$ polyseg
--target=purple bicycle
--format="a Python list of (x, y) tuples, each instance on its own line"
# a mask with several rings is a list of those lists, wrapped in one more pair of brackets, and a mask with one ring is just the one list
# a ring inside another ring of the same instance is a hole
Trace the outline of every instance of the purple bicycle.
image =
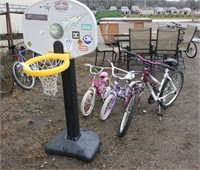
[[(158, 115), (162, 116), (161, 109), (161, 107), (165, 109), (166, 108), (172, 105), (173, 102), (175, 101), (179, 94), (182, 88), (184, 80), (184, 77), (182, 72), (175, 69), (177, 67), (178, 63), (175, 59), (168, 59), (164, 61), (164, 63), (150, 61), (135, 53), (127, 51), (124, 52), (130, 57), (139, 60), (147, 64), (141, 72), (141, 80), (132, 82), (129, 86), (130, 86), (134, 89), (132, 91), (135, 95), (133, 103), (132, 101), (132, 106), (130, 110), (125, 109), (122, 116), (118, 132), (118, 137), (123, 137), (126, 133), (131, 123), (132, 118), (133, 114), (136, 110), (145, 86), (145, 84), (150, 92), (150, 96), (147, 103), (151, 104), (157, 101), (156, 112)], [(163, 72), (162, 80), (160, 81), (153, 76), (148, 70), (148, 65), (150, 65), (156, 67)]]
[[(114, 66), (112, 62), (108, 61), (112, 67), (112, 76), (117, 79), (114, 82), (114, 88), (110, 93), (104, 102), (104, 103), (101, 109), (100, 116), (101, 119), (104, 120), (109, 116), (115, 105), (117, 99), (121, 99), (126, 102), (124, 102), (124, 110), (126, 110), (129, 112), (132, 107), (135, 96), (135, 93), (132, 91), (134, 90), (132, 87), (133, 83), (131, 82), (136, 82), (138, 81), (133, 81), (135, 77), (136, 76), (134, 75), (139, 73), (136, 71), (127, 71), (120, 68)], [(124, 81), (124, 84), (121, 86), (118, 80), (120, 80)]]
[[(96, 66), (89, 64), (84, 64), (85, 66), (90, 67), (90, 73), (94, 75), (93, 79), (92, 80), (92, 84), (86, 92), (83, 97), (81, 103), (81, 112), (84, 116), (88, 116), (92, 111), (94, 107), (95, 103), (96, 95), (98, 95), (100, 96), (102, 100), (106, 100), (105, 99), (108, 95), (111, 89), (110, 84), (110, 80), (108, 76), (108, 73), (105, 71), (103, 70), (109, 70), (112, 68), (108, 67), (104, 67)], [(96, 75), (98, 75), (98, 78), (96, 78)]]

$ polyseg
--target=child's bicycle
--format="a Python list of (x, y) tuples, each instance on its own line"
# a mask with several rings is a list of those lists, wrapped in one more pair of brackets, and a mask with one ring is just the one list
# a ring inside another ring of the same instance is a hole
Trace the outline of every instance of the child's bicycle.
[[(112, 62), (108, 61), (112, 67), (112, 76), (116, 78), (117, 80), (114, 81), (114, 89), (112, 90), (111, 91), (109, 95), (104, 102), (104, 103), (101, 109), (100, 116), (101, 119), (104, 120), (109, 116), (115, 105), (117, 99), (121, 99), (125, 101), (124, 104), (124, 110), (127, 110), (125, 111), (130, 112), (130, 110), (132, 107), (135, 96), (135, 94), (131, 85), (131, 83), (134, 79), (135, 78), (135, 74), (138, 74), (137, 71), (127, 71), (114, 66)], [(125, 82), (123, 86), (122, 87), (118, 81), (119, 79), (121, 80), (125, 80)]]
[[(133, 114), (136, 110), (145, 86), (146, 85), (151, 95), (150, 96), (148, 100), (148, 104), (152, 104), (157, 101), (156, 112), (159, 116), (162, 116), (161, 109), (161, 107), (165, 109), (166, 108), (172, 105), (173, 102), (175, 101), (179, 94), (182, 88), (184, 80), (184, 77), (182, 72), (175, 69), (178, 64), (178, 62), (174, 59), (169, 59), (164, 61), (164, 63), (157, 62), (153, 62), (149, 60), (144, 59), (143, 57), (135, 53), (131, 52), (125, 51), (129, 57), (136, 58), (147, 64), (141, 72), (141, 81), (133, 82), (130, 85), (133, 89), (135, 96), (132, 107), (130, 111), (125, 110), (122, 117), (118, 132), (118, 137), (123, 137), (126, 133), (131, 123), (132, 118)], [(148, 65), (154, 66), (156, 67), (163, 72), (162, 80), (160, 81), (150, 74), (148, 70)]]
[[(81, 102), (81, 112), (84, 116), (88, 116), (92, 111), (94, 107), (95, 103), (96, 95), (98, 94), (104, 100), (108, 95), (111, 89), (110, 84), (110, 80), (108, 76), (108, 73), (103, 70), (108, 70), (111, 68), (109, 67), (104, 67), (96, 66), (89, 64), (84, 64), (85, 66), (90, 67), (90, 74), (91, 72), (94, 76), (93, 78), (91, 87), (89, 87), (89, 88), (84, 95)], [(97, 80), (96, 75), (98, 75), (98, 79)]]
[[(12, 56), (16, 58), (17, 60), (13, 62), (12, 69), (12, 73), (17, 84), (24, 89), (28, 90), (34, 87), (35, 83), (35, 77), (30, 76), (24, 73), (23, 70), (21, 62), (26, 62), (27, 59), (26, 58), (24, 55), (24, 53), (28, 51), (28, 49), (22, 46), (23, 49), (21, 50), (17, 49), (15, 45), (13, 45), (8, 48), (12, 51)], [(34, 57), (35, 53), (31, 51), (32, 55), (31, 57)]]

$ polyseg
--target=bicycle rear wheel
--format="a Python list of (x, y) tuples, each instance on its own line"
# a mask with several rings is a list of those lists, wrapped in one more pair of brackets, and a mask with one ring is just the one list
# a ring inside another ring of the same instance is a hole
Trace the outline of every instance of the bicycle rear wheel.
[(194, 58), (197, 54), (197, 46), (195, 42), (191, 41), (189, 45), (189, 47), (187, 51), (185, 52), (187, 56), (187, 57), (192, 58)]
[(13, 87), (13, 81), (12, 76), (9, 70), (2, 64), (0, 64), (0, 93), (5, 94), (3, 93), (7, 93), (11, 91)]
[[(167, 80), (165, 81), (161, 90), (160, 97), (167, 96), (165, 97), (161, 100), (160, 104), (163, 108), (167, 108), (168, 107), (175, 101), (179, 94), (181, 90), (183, 85), (184, 79), (183, 73), (180, 71), (175, 71), (177, 72), (173, 72), (170, 76), (170, 77), (172, 80), (171, 82), (169, 79), (165, 79)], [(174, 92), (173, 93), (174, 89), (175, 91), (174, 86), (176, 87), (176, 91)]]
[(82, 99), (81, 104), (81, 112), (84, 116), (88, 116), (92, 111), (94, 107), (95, 103), (96, 91), (94, 89), (91, 89), (87, 90)]
[(23, 72), (23, 70), (22, 66), (19, 61), (15, 61), (13, 64), (12, 68), (12, 72), (17, 84), (24, 89), (29, 90), (33, 88), (35, 84), (35, 77), (31, 76), (28, 75)]
[(115, 96), (116, 97), (115, 95), (111, 93), (110, 95), (109, 93), (109, 95), (104, 102), (104, 103), (101, 109), (100, 115), (100, 119), (103, 120), (107, 119), (107, 118), (110, 114), (110, 113), (112, 110), (114, 106), (116, 100)]
[(123, 137), (126, 133), (128, 129), (129, 128), (133, 117), (133, 113), (136, 111), (139, 100), (140, 92), (141, 91), (137, 90), (132, 94), (130, 95), (132, 95), (130, 99), (127, 107), (123, 113), (120, 124), (118, 131), (118, 135), (119, 137)]

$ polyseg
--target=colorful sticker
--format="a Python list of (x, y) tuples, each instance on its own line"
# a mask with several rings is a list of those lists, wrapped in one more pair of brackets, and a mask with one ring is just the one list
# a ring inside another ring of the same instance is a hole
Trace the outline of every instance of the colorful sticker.
[(72, 28), (71, 27), (77, 24), (86, 14), (84, 14), (86, 13), (82, 14), (79, 16), (73, 16), (70, 18), (66, 18), (61, 21), (60, 24), (63, 28), (64, 30), (68, 30)]
[(80, 39), (76, 42), (80, 45), (84, 44), (82, 43), (84, 42)]
[(57, 1), (53, 4), (55, 5), (55, 9), (59, 11), (64, 11), (68, 10), (68, 3), (64, 1)]
[(72, 48), (72, 42), (73, 41), (69, 40), (64, 41), (66, 42), (66, 49), (71, 50)]
[(47, 2), (47, 4), (39, 6), (39, 8), (47, 9), (48, 11), (52, 8), (51, 7)]
[(29, 40), (29, 42), (27, 42), (27, 44), (30, 48), (32, 45), (32, 44)]
[(82, 45), (78, 47), (79, 51), (88, 51), (88, 47), (83, 45)]
[(82, 30), (92, 30), (92, 25), (90, 24), (82, 24), (81, 27)]
[(84, 43), (86, 44), (90, 44), (92, 41), (93, 40), (91, 36), (89, 35), (85, 35), (83, 38)]
[(80, 32), (78, 31), (72, 31), (72, 38), (75, 39), (80, 39)]

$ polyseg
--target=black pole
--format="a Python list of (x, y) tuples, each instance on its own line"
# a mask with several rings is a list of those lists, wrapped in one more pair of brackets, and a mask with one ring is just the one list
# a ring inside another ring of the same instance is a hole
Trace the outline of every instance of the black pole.
[(76, 76), (75, 63), (75, 59), (71, 59), (69, 68), (63, 72), (62, 73), (63, 91), (64, 95), (65, 107), (67, 124), (68, 136), (69, 139), (76, 140), (80, 137), (80, 130), (78, 112), (79, 114), (78, 108), (77, 97), (77, 93)]
[[(67, 138), (71, 139), (72, 140), (78, 140), (78, 139), (80, 136), (80, 134), (79, 117), (78, 114), (77, 90), (76, 79), (75, 60), (76, 59), (71, 59), (69, 68), (62, 72), (62, 79), (63, 87), (64, 101), (66, 117), (67, 129), (68, 134)], [(61, 42), (60, 41), (56, 41), (54, 44), (54, 52), (57, 53), (64, 53), (63, 46)]]

